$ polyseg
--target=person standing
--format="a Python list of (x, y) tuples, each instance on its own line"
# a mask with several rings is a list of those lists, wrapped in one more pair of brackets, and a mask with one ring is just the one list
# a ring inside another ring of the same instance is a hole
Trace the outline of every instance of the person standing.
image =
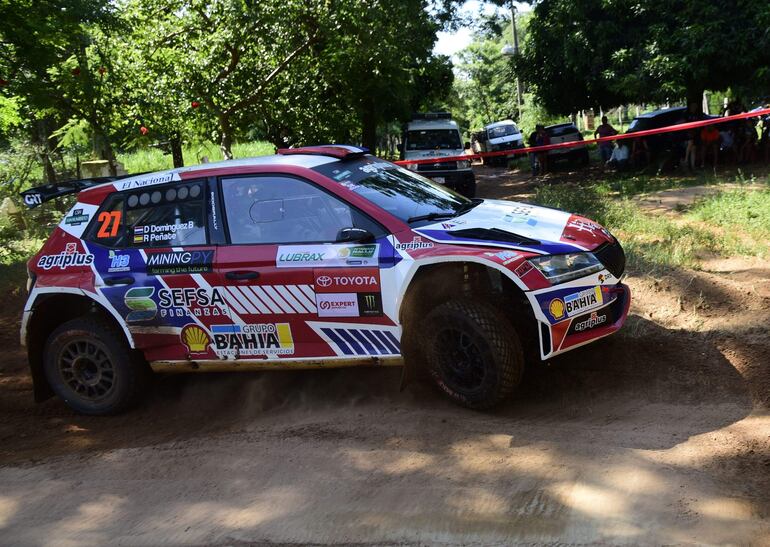
[[(536, 140), (536, 146), (546, 146), (550, 144), (550, 137), (542, 124), (539, 123)], [(548, 151), (543, 151), (538, 153), (538, 160), (539, 172), (541, 175), (547, 173), (548, 161)]]
[[(613, 126), (609, 124), (607, 116), (603, 116), (601, 120), (602, 124), (597, 127), (594, 133), (594, 138), (600, 137), (601, 138), (614, 136), (618, 134), (618, 132)], [(599, 142), (599, 148), (601, 159), (601, 164), (604, 165), (610, 160), (613, 152), (613, 145), (611, 141)]]
[[(529, 155), (532, 175), (533, 177), (537, 176), (538, 172), (538, 167), (537, 154), (532, 151)], [(529, 135), (528, 140), (528, 146), (533, 147), (537, 146), (538, 134), (539, 131), (542, 126), (538, 124), (533, 132)]]

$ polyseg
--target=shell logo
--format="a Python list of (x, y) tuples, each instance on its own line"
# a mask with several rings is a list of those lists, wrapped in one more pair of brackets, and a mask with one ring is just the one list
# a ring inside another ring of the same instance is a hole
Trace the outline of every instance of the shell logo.
[(552, 316), (556, 319), (560, 319), (564, 316), (564, 312), (565, 308), (564, 303), (561, 299), (555, 298), (550, 302), (549, 307), (549, 311)]
[(194, 324), (189, 324), (184, 327), (181, 332), (181, 339), (191, 354), (202, 353), (206, 353), (211, 340), (207, 333), (200, 327)]

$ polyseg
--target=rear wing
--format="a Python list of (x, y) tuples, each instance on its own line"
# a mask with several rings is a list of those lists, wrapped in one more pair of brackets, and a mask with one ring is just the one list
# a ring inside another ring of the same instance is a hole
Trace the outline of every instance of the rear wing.
[(20, 193), (25, 205), (31, 209), (36, 207), (44, 203), (64, 196), (79, 192), (87, 188), (122, 179), (137, 176), (137, 174), (91, 178), (87, 179), (73, 180), (58, 183), (53, 183), (32, 188)]

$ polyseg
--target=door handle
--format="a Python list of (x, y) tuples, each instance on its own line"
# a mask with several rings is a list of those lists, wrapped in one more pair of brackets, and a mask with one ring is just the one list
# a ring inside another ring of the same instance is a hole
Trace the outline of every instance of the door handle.
[(257, 279), (260, 274), (256, 271), (228, 271), (225, 275), (226, 278), (232, 280), (240, 280)]
[(115, 277), (108, 277), (104, 279), (104, 283), (109, 286), (120, 285), (132, 285), (135, 281), (134, 277), (130, 276), (117, 276)]

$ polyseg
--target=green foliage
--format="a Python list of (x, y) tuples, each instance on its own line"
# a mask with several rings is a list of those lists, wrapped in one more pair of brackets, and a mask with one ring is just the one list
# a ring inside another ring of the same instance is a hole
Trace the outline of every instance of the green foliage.
[[(118, 154), (118, 158), (128, 173), (137, 173), (170, 169), (172, 165), (172, 160), (170, 156), (157, 148), (142, 148), (129, 152)], [(224, 160), (220, 147), (210, 142), (199, 144), (190, 144), (183, 147), (183, 152), (185, 165), (193, 165), (201, 163), (204, 156), (211, 162)], [(247, 142), (233, 144), (232, 150), (234, 158), (244, 158), (274, 154), (274, 145), (265, 141)]]
[(535, 4), (523, 53), (517, 64), (517, 69), (533, 87), (538, 100), (551, 112), (567, 114), (583, 109), (602, 107), (607, 108), (629, 103), (660, 102), (683, 99), (699, 100), (704, 89), (719, 91), (732, 87), (750, 90), (756, 95), (765, 95), (770, 76), (770, 35), (767, 31), (770, 21), (770, 7), (765, 0), (747, 0), (739, 3), (708, 0), (655, 0), (641, 3), (633, 0), (589, 0), (578, 2), (567, 0), (545, 0)]

